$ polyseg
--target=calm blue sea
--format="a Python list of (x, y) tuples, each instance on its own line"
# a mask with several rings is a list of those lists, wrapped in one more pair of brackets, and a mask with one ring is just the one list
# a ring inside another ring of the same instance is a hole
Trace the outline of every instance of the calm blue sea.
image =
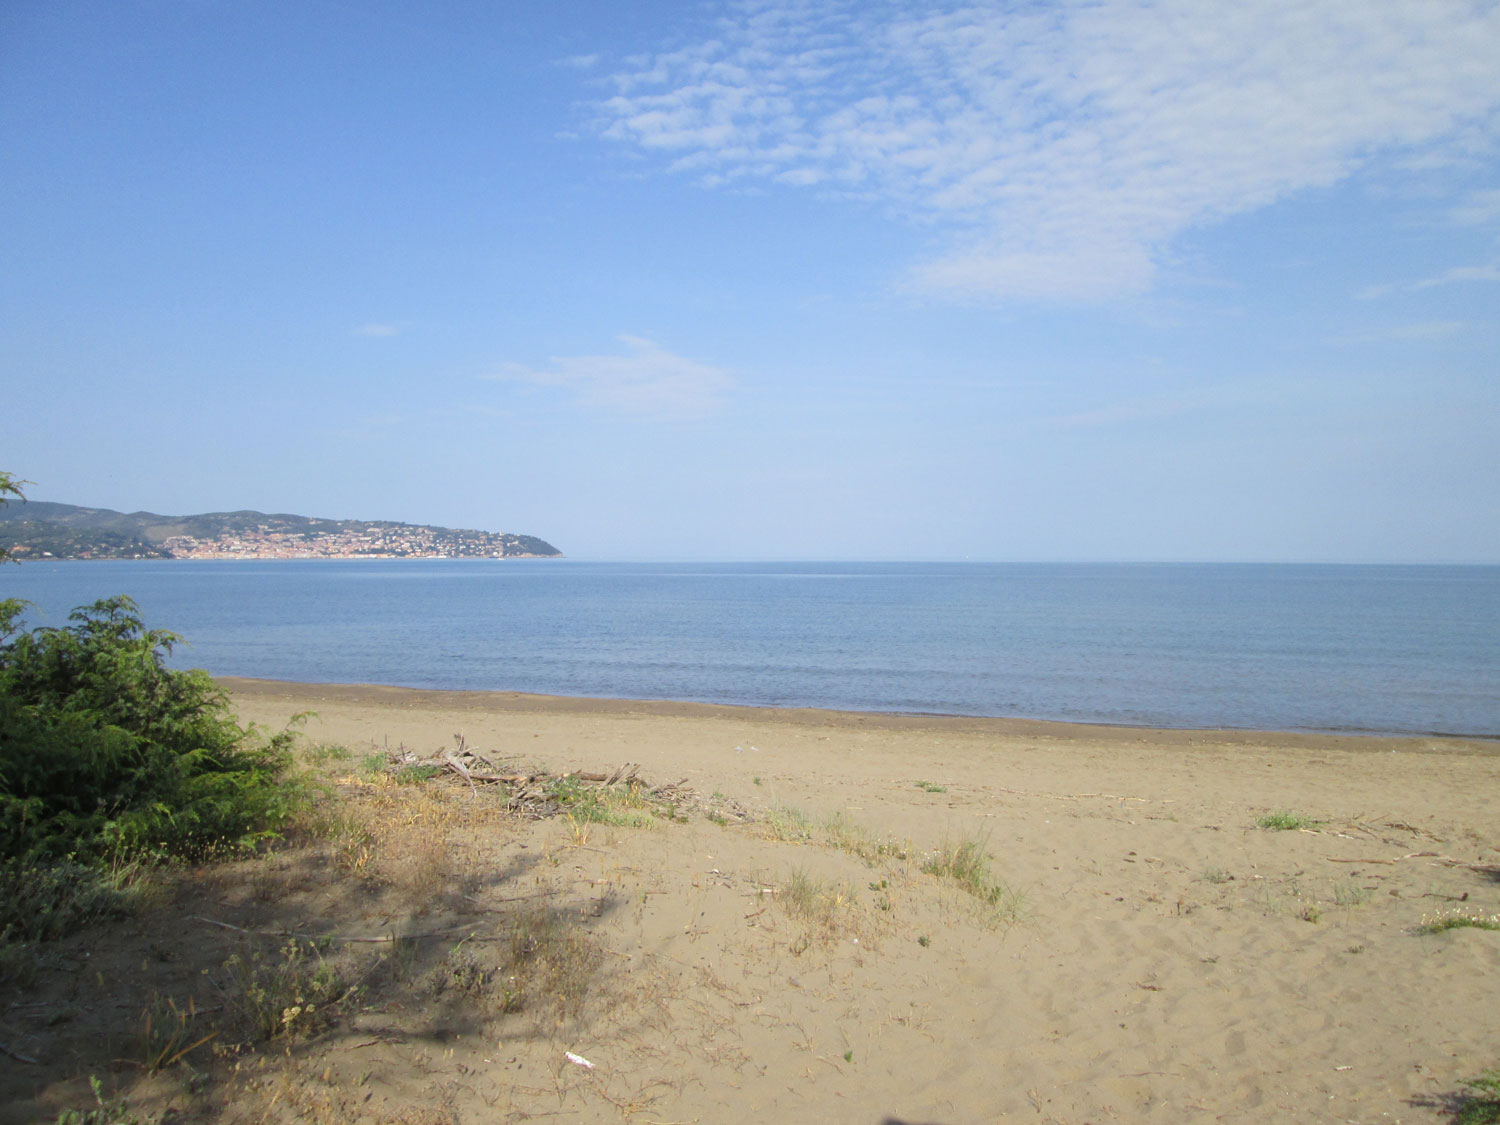
[(224, 674), (313, 682), (366, 682), (423, 687), (1050, 719), (1163, 726), (1500, 735), (1500, 567), (1123, 564), (635, 564), (532, 560), (31, 563), (0, 569), (0, 594), (36, 602), (33, 624), (63, 624), (70, 607), (124, 592), (140, 602), (149, 623), (187, 638), (172, 662)]

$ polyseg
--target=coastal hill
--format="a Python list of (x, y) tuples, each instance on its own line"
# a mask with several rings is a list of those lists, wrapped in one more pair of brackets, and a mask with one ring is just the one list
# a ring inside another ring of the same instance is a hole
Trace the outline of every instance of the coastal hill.
[(172, 517), (144, 511), (130, 513), (42, 501), (0, 507), (0, 546), (10, 550), (17, 559), (317, 558), (399, 557), (559, 557), (562, 553), (549, 543), (533, 536), (380, 521), (336, 520), (244, 510)]

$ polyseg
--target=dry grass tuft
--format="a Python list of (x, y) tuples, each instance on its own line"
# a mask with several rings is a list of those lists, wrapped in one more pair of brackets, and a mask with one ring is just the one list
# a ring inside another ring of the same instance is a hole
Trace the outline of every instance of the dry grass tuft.
[(232, 954), (212, 980), (239, 1031), (253, 1040), (312, 1034), (334, 1024), (342, 1008), (358, 996), (359, 988), (352, 965), (348, 960), (327, 958), (316, 943), (290, 937), (278, 950), (268, 953), (253, 949)]
[(854, 892), (850, 885), (842, 882), (836, 883), (814, 877), (800, 866), (791, 873), (780, 890), (777, 900), (792, 918), (805, 924), (810, 934), (826, 939), (831, 937), (843, 927), (850, 909), (854, 903)]
[(507, 941), (501, 946), (502, 956), (496, 979), (503, 1011), (527, 1010), (561, 1019), (574, 1018), (581, 1013), (604, 953), (591, 934), (555, 910), (536, 908), (514, 916), (507, 924)]
[(822, 843), (873, 864), (878, 859), (906, 860), (910, 851), (909, 843), (891, 838), (880, 838), (842, 812), (838, 812), (818, 822), (801, 810), (791, 806), (778, 805), (767, 811), (761, 820), (771, 838), (784, 842), (799, 843)]

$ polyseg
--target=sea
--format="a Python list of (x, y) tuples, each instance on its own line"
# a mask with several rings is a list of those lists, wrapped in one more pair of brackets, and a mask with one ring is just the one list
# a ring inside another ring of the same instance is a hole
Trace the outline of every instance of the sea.
[(432, 559), (265, 561), (41, 561), (0, 568), (0, 595), (32, 601), (28, 625), (64, 625), (71, 608), (121, 593), (136, 599), (149, 625), (183, 637), (168, 662), (213, 673), (269, 679), (967, 716), (999, 716), (1145, 726), (1500, 737), (1500, 566), (926, 563), (672, 563)]

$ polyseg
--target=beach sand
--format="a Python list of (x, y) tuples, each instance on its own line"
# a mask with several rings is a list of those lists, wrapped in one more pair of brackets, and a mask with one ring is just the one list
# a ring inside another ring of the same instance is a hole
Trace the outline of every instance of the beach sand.
[[(1499, 914), (1500, 746), (1482, 741), (1139, 729), (226, 680), (241, 718), (276, 729), (306, 710), (305, 741), (349, 747), (337, 791), (362, 818), (362, 836), (320, 841), (225, 870), (206, 869), (167, 906), (168, 929), (145, 921), (89, 945), (88, 972), (132, 981), (110, 1010), (128, 1023), (146, 987), (181, 997), (247, 939), (221, 926), (378, 937), (394, 932), (439, 934), (413, 947), (406, 979), (382, 969), (329, 1030), (233, 1054), (200, 1048), (197, 1085), (169, 1069), (153, 1077), (115, 1066), (110, 1081), (145, 1111), (175, 1107), (185, 1120), (568, 1121), (1106, 1122), (1115, 1121), (1429, 1122), (1450, 1120), (1465, 1080), (1500, 1064), (1500, 932), (1469, 926), (1422, 934), (1423, 920), (1451, 910), (1486, 918)], [(373, 752), (436, 754), (462, 743), (512, 769), (609, 772), (629, 762), (652, 784), (680, 782), (695, 795), (685, 819), (635, 828), (508, 813), (500, 786), (467, 785), (453, 773), (418, 785), (375, 784), (354, 767)], [(19, 1121), (75, 1104), (103, 1015), (46, 1027), (14, 1017), (7, 1042), (40, 1064), (0, 1063)], [(988, 900), (921, 868), (932, 854), (966, 839), (989, 853)], [(520, 927), (558, 952), (555, 975), (530, 986), (499, 953)], [(1289, 831), (1258, 827), (1259, 818), (1284, 809), (1315, 822)], [(159, 959), (141, 948), (176, 935), (193, 949)]]

